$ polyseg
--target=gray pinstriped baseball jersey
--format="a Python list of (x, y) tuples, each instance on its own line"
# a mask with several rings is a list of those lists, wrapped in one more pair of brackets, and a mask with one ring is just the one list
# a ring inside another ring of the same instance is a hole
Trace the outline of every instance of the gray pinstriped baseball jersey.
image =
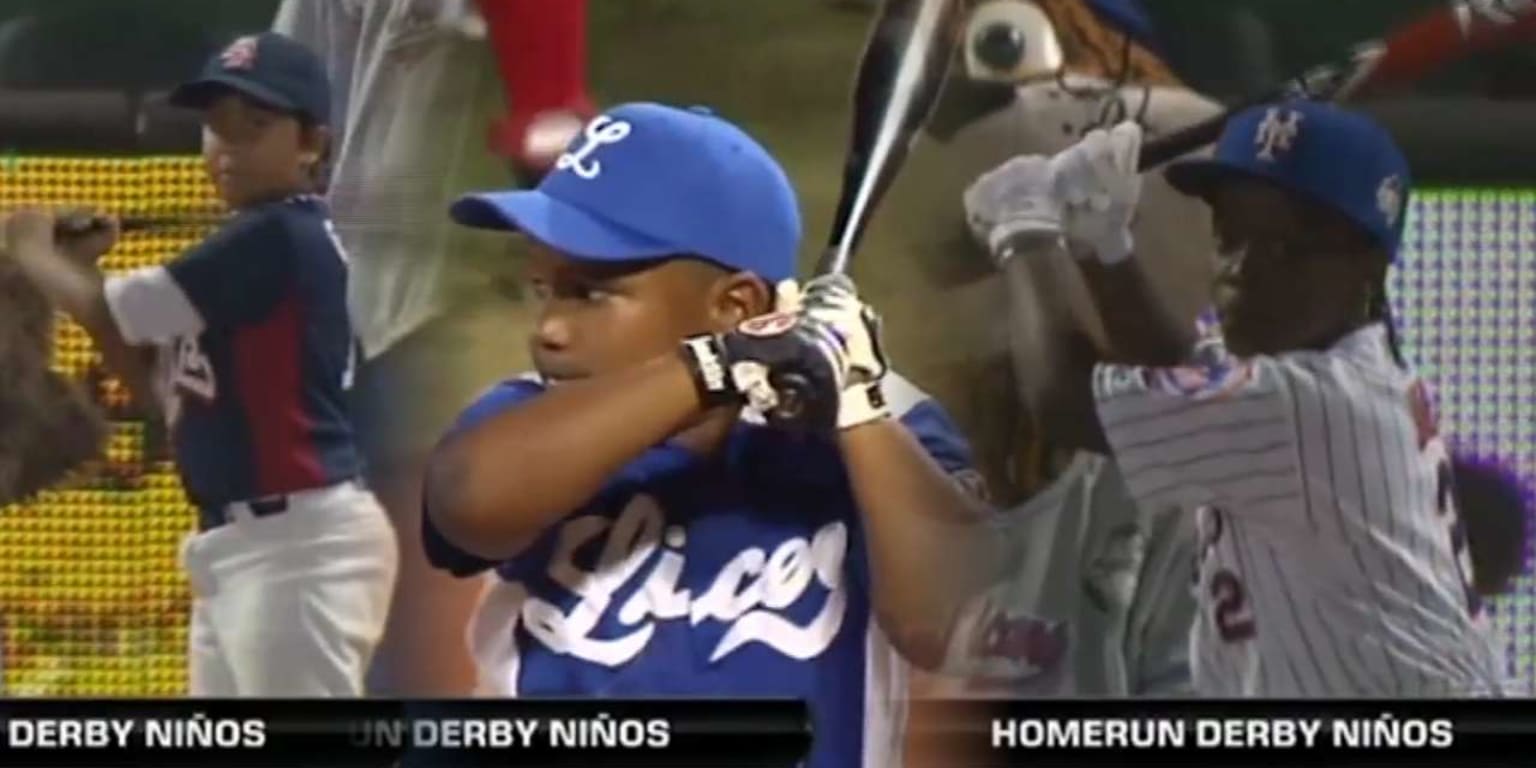
[(1227, 356), (1217, 339), (1206, 339), (1198, 366), (1161, 369), (1100, 365), (1093, 380), (1100, 418), (1133, 495), (1144, 506), (1176, 505), (1196, 511), (1201, 550), (1196, 587), (1200, 608), (1191, 643), (1196, 689), (1205, 696), (1452, 696), (1497, 694), (1505, 666), (1472, 590), (1464, 536), (1448, 490), (1447, 454), (1433, 427), (1423, 386), (1391, 358), (1382, 325), (1357, 330), (1326, 351), (1303, 351), (1237, 361)]
[(957, 623), (946, 665), (952, 693), (969, 697), (1071, 696), (1177, 696), (1189, 694), (1188, 635), (1196, 607), (1190, 595), (1190, 575), (1194, 562), (1194, 532), (1189, 520), (1176, 509), (1148, 513), (1134, 503), (1111, 459), (1081, 452), (1048, 488), (998, 520), (998, 535), (1005, 537), (1010, 567), (1005, 577), (968, 604)]

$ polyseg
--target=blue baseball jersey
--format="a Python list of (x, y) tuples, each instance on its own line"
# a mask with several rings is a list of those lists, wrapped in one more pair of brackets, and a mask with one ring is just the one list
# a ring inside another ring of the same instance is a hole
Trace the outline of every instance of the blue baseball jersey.
[[(462, 577), (494, 569), (496, 578), (477, 612), (471, 632), (483, 693), (490, 695), (636, 697), (675, 696), (796, 698), (809, 701), (815, 742), (807, 766), (890, 766), (898, 754), (905, 669), (871, 619), (870, 583), (862, 525), (838, 449), (831, 439), (799, 436), (742, 422), (732, 431), (721, 456), (706, 460), (670, 443), (653, 448), (621, 470), (596, 497), (509, 562), (495, 563), (465, 553), (444, 539), (424, 513), (425, 548), (431, 563)], [(946, 471), (972, 474), (970, 450), (940, 406), (899, 380), (888, 394), (903, 423)], [(525, 378), (500, 384), (469, 407), (454, 429), (465, 429), (541, 393), (541, 384)]]
[(356, 348), (347, 311), (347, 261), (331, 229), (325, 203), (315, 196), (299, 196), (248, 208), (206, 240), (166, 265), (166, 270), (203, 320), (201, 332), (173, 339), (168, 347), (166, 405), (176, 459), (188, 495), (205, 510), (240, 501), (331, 485), (358, 476), (361, 468), (346, 400)]

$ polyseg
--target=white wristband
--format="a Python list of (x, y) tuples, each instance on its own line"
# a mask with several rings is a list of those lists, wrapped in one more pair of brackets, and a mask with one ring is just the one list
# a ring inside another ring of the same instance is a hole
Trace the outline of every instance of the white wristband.
[(844, 388), (840, 394), (837, 427), (842, 430), (885, 419), (891, 416), (880, 381), (854, 384)]

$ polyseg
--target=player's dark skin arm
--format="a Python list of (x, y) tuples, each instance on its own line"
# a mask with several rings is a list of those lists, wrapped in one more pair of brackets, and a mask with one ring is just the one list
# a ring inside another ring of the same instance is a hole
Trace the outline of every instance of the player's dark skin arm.
[(1174, 317), (1158, 298), (1138, 260), (1134, 256), (1113, 265), (1106, 265), (1094, 258), (1075, 259), (1093, 298), (1095, 306), (1100, 307), (1109, 340), (1104, 362), (1146, 366), (1168, 367), (1183, 363), (1195, 340), (1192, 329)]
[(1008, 290), (1011, 343), (1018, 348), (1014, 359), (1053, 361), (1054, 365), (1014, 371), (1017, 392), (1041, 429), (1062, 447), (1107, 453), (1107, 442), (1098, 424), (1088, 380), (1094, 363), (1104, 356), (1074, 317), (1062, 286), (1060, 270), (1074, 270), (1064, 249), (1052, 248), (1050, 253), (1017, 252), (1002, 265)]
[[(1066, 446), (1107, 454), (1109, 447), (1098, 420), (1091, 387), (1093, 366), (1103, 362), (1150, 366), (1171, 366), (1181, 362), (1193, 343), (1193, 334), (1177, 322), (1158, 299), (1135, 257), (1107, 266), (1092, 257), (1072, 258), (1058, 245), (1049, 252), (1018, 252), (1004, 262), (1011, 300), (1011, 320), (1016, 332), (1028, 334), (1027, 343), (1041, 353), (1032, 358), (1058, 361), (1047, 370), (1033, 370), (1019, 373), (1020, 392), (1045, 431)], [(1081, 275), (1105, 325), (1108, 347), (1096, 344), (1067, 304), (1061, 269), (1075, 269)]]
[(893, 645), (912, 663), (931, 670), (941, 664), (956, 612), (986, 583), (1002, 553), (995, 547), (999, 537), (989, 535), (981, 522), (987, 513), (985, 503), (966, 492), (931, 458), (911, 433), (897, 421), (887, 419), (842, 431), (838, 439), (866, 531), (876, 616)]
[[(447, 440), (431, 458), (426, 477), (427, 510), (440, 531), (452, 542), (475, 555), (498, 561), (516, 556), (546, 529), (588, 501), (628, 462), (698, 420), (702, 406), (687, 365), (675, 354), (661, 356), (645, 364), (586, 379), (562, 383)], [(723, 410), (716, 419), (728, 427), (735, 413)]]

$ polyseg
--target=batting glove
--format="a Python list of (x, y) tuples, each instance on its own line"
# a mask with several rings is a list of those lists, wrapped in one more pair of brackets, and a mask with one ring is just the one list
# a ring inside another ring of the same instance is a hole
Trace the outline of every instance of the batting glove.
[(1110, 130), (1094, 129), (1075, 145), (1059, 153), (1050, 161), (1055, 170), (1057, 194), (1066, 206), (1066, 233), (1069, 240), (1087, 246), (1104, 264), (1116, 264), (1131, 256), (1134, 245), (1130, 227), (1140, 198), (1142, 182), (1138, 167), (1143, 134), (1138, 123), (1127, 121)]
[(890, 369), (880, 339), (880, 319), (877, 313), (859, 298), (855, 284), (843, 275), (830, 275), (814, 279), (807, 284), (801, 300), (801, 312), (813, 325), (827, 328), (837, 340), (843, 385), (839, 393), (837, 428), (845, 429), (886, 418), (890, 415), (881, 384)]
[(1057, 193), (1056, 170), (1050, 159), (1040, 155), (1027, 155), (1013, 158), (979, 178), (968, 187), (963, 196), (966, 219), (972, 235), (987, 248), (1000, 267), (1012, 255), (1021, 238), (1055, 241), (1061, 237), (1064, 212), (1063, 202)]
[(797, 307), (794, 312), (776, 312), (748, 320), (727, 334), (694, 336), (683, 341), (682, 352), (705, 406), (743, 405), (775, 426), (823, 431), (848, 428), (889, 417), (881, 385), (888, 368), (879, 342), (879, 317), (858, 299), (854, 287), (845, 277), (814, 279), (801, 294), (779, 293), (780, 305)]
[(729, 333), (697, 335), (684, 340), (681, 350), (704, 407), (742, 406), (776, 426), (828, 432), (836, 427), (839, 413), (839, 394), (844, 385), (846, 368), (840, 342), (830, 328), (807, 318), (804, 314), (777, 312), (746, 320)]

